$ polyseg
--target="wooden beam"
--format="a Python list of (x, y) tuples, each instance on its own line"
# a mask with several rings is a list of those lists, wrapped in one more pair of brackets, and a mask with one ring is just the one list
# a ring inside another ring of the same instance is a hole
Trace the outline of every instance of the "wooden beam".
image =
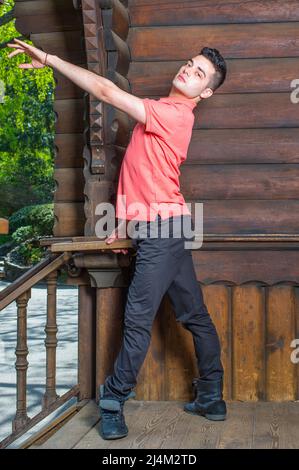
[(51, 245), (50, 250), (53, 252), (64, 252), (87, 251), (97, 251), (102, 250), (109, 251), (115, 249), (132, 248), (132, 241), (128, 239), (119, 240), (114, 242), (109, 245), (104, 241), (75, 242), (71, 242), (55, 243)]

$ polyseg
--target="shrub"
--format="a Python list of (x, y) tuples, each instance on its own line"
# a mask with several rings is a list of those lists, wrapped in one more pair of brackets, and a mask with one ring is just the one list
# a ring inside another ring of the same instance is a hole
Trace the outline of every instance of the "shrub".
[(30, 238), (34, 237), (35, 233), (33, 227), (29, 225), (29, 226), (20, 227), (12, 234), (12, 238), (15, 243), (18, 244), (19, 244), (29, 239)]
[(15, 212), (9, 219), (9, 224), (11, 232), (12, 232), (11, 237), (17, 247), (14, 251), (14, 256), (27, 266), (38, 262), (42, 259), (47, 247), (39, 247), (39, 238), (52, 235), (54, 220), (54, 204), (50, 203), (24, 207)]
[(34, 231), (36, 235), (52, 235), (52, 233), (54, 222), (54, 206), (53, 202), (48, 204), (45, 204), (28, 206), (24, 207), (13, 213), (9, 219), (9, 224), (11, 232), (15, 232), (18, 228), (31, 226)]

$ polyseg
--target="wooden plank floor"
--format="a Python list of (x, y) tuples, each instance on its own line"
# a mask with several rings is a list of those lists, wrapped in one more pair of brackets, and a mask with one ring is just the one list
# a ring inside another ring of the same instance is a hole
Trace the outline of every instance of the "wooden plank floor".
[(131, 448), (154, 449), (199, 449), (216, 448), (229, 449), (248, 448), (253, 449), (264, 448), (299, 448), (299, 402), (227, 402), (228, 411), (227, 420), (220, 422), (213, 422), (203, 417), (191, 415), (183, 411), (183, 403), (175, 401), (139, 401), (132, 399), (126, 402), (124, 410), (129, 433), (127, 437), (115, 440), (103, 440), (98, 433), (99, 418), (97, 404), (93, 401), (89, 402), (69, 421), (46, 441), (40, 445), (35, 444), (30, 448), (53, 449), (65, 448), (86, 449), (122, 449)]

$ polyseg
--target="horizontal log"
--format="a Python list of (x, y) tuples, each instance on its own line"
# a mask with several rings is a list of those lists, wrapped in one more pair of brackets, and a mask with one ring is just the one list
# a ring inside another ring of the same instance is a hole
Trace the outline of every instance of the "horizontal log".
[[(84, 93), (84, 90), (75, 85), (72, 81), (63, 75), (54, 70), (54, 76), (56, 84), (55, 91), (55, 100), (66, 99), (79, 98), (83, 97)], [(86, 68), (84, 64), (78, 64), (81, 68)]]
[(203, 203), (203, 232), (220, 234), (231, 233), (238, 234), (247, 233), (256, 234), (263, 233), (267, 234), (272, 233), (299, 234), (299, 228), (299, 201), (295, 200), (222, 200), (218, 201), (212, 200), (185, 200), (190, 204), (191, 212), (195, 221), (195, 203)]
[(59, 56), (62, 59), (70, 62), (75, 64), (79, 64), (86, 63), (86, 59), (85, 52), (83, 46), (82, 31), (66, 31), (64, 32), (42, 33), (32, 34), (30, 38), (34, 45), (39, 48), (51, 54)]
[(50, 32), (74, 30), (80, 29), (82, 25), (82, 21), (80, 13), (74, 8), (72, 0), (34, 0), (32, 1), (16, 2), (15, 7), (16, 29), (26, 35), (32, 33), (46, 33)]
[(84, 112), (84, 106), (83, 99), (72, 99), (68, 100), (56, 100), (54, 103), (54, 110), (57, 116), (57, 120), (55, 125), (56, 133), (58, 134), (62, 133), (63, 134), (82, 133), (84, 129), (84, 124), (83, 120)]
[(211, 0), (207, 1), (197, 0), (170, 0), (172, 1), (159, 0), (154, 2), (151, 0), (130, 0), (130, 12), (131, 26), (169, 25), (193, 24), (197, 25), (219, 23), (275, 22), (278, 21), (299, 21), (299, 5), (297, 0), (268, 0), (264, 1), (248, 0), (246, 2), (238, 0)]
[(297, 128), (277, 128), (275, 129), (215, 129), (193, 130), (192, 138), (189, 147), (187, 159), (184, 163), (184, 165), (203, 163), (238, 163), (242, 164), (251, 163), (299, 163), (299, 133)]
[(225, 58), (298, 57), (299, 53), (299, 22), (282, 22), (281, 23), (243, 24), (188, 26), (131, 27), (128, 37), (128, 43), (131, 53), (131, 61), (185, 60), (194, 55), (203, 47), (207, 45), (218, 49)]
[(55, 137), (56, 154), (55, 159), (55, 168), (82, 168), (83, 170), (84, 165), (83, 156), (83, 152), (84, 142), (82, 134), (56, 134)]
[(256, 94), (216, 95), (210, 99), (204, 100), (197, 105), (195, 112), (195, 128), (230, 128), (289, 127), (299, 127), (299, 104), (292, 103), (290, 99), (290, 93), (258, 93)]
[(205, 199), (203, 200), (214, 199), (224, 200), (233, 199), (277, 199), (282, 200), (295, 199), (299, 199), (299, 164), (247, 164), (240, 165), (228, 164), (216, 165), (218, 164), (208, 165), (203, 164), (195, 165), (187, 165), (183, 164), (181, 167), (181, 174), (180, 179), (182, 192), (187, 199), (196, 200)]
[[(225, 94), (218, 94), (199, 102), (193, 111), (195, 118), (193, 129), (219, 129), (264, 128), (299, 127), (299, 104), (292, 103), (290, 97), (290, 93), (256, 93), (254, 94), (235, 94), (231, 95)], [(136, 123), (134, 120), (130, 120), (130, 131)], [(158, 96), (152, 96), (151, 99), (158, 99)]]
[(84, 209), (84, 202), (74, 202), (70, 203), (64, 202), (58, 202), (54, 204), (54, 209), (55, 221), (53, 231), (53, 237), (59, 237), (80, 236), (84, 235), (85, 216)]
[[(290, 82), (298, 76), (298, 59), (294, 58), (260, 58), (258, 59), (235, 59), (227, 60), (227, 75), (224, 84), (214, 92), (218, 94), (227, 93), (283, 92), (291, 92)], [(141, 62), (131, 62), (128, 77), (132, 89), (132, 93), (140, 97), (150, 95), (168, 96), (171, 84), (174, 77), (178, 72), (179, 68), (186, 62), (184, 61), (165, 61), (153, 62), (149, 61)], [(194, 55), (199, 54), (197, 50)]]
[(210, 284), (221, 281), (230, 284), (240, 284), (250, 282), (258, 282), (271, 285), (282, 281), (294, 283), (298, 284), (299, 278), (299, 252), (293, 251), (263, 251), (259, 250), (241, 251), (210, 251), (194, 250), (192, 253), (197, 279), (204, 284)]
[(83, 193), (85, 181), (84, 180), (83, 170), (80, 168), (62, 168), (58, 169), (56, 168), (54, 172), (54, 177), (56, 184), (56, 189), (54, 193), (54, 202), (79, 202), (84, 201), (84, 195)]

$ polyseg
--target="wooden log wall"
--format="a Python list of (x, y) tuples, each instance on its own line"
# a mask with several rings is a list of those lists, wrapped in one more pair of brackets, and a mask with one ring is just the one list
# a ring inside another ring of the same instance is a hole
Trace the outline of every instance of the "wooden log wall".
[[(292, 80), (298, 78), (299, 30), (299, 1), (179, 0), (128, 0), (84, 0), (73, 2), (82, 9), (78, 18), (70, 0), (40, 0), (36, 1), (17, 1), (18, 29), (23, 33), (27, 29), (36, 45), (106, 76), (137, 96), (157, 98), (168, 95), (172, 78), (182, 63), (205, 46), (217, 47), (228, 62), (227, 82), (209, 99), (200, 103), (195, 110), (195, 123), (187, 160), (181, 167), (181, 189), (188, 202), (204, 202), (204, 233), (223, 235), (218, 244), (209, 244), (193, 254), (198, 281), (203, 289), (205, 302), (221, 337), (223, 362), (225, 369), (225, 398), (237, 400), (299, 400), (298, 365), (291, 362), (291, 341), (299, 336), (299, 263), (298, 246), (288, 241), (279, 241), (278, 234), (298, 234), (299, 108), (290, 99)], [(94, 235), (96, 203), (114, 200), (119, 168), (124, 151), (135, 123), (122, 113), (86, 96), (60, 76), (57, 83), (55, 107), (57, 115), (56, 155), (55, 236)], [(161, 400), (186, 400), (192, 397), (191, 380), (197, 373), (191, 334), (178, 324), (166, 295), (159, 309), (154, 325), (151, 346), (140, 373), (136, 390), (138, 399)], [(120, 288), (97, 289), (96, 304), (89, 291), (81, 300), (82, 308), (89, 303), (96, 313), (96, 363), (96, 391), (106, 375), (111, 372), (121, 341), (125, 294)], [(81, 367), (84, 399), (93, 396), (93, 366), (86, 375)], [(226, 234), (249, 234), (249, 242), (227, 243)], [(255, 235), (272, 235), (271, 243), (252, 241)], [(80, 361), (86, 365), (85, 347), (90, 339), (85, 332)], [(93, 320), (90, 307), (89, 337)], [(87, 353), (91, 358), (93, 348)]]

